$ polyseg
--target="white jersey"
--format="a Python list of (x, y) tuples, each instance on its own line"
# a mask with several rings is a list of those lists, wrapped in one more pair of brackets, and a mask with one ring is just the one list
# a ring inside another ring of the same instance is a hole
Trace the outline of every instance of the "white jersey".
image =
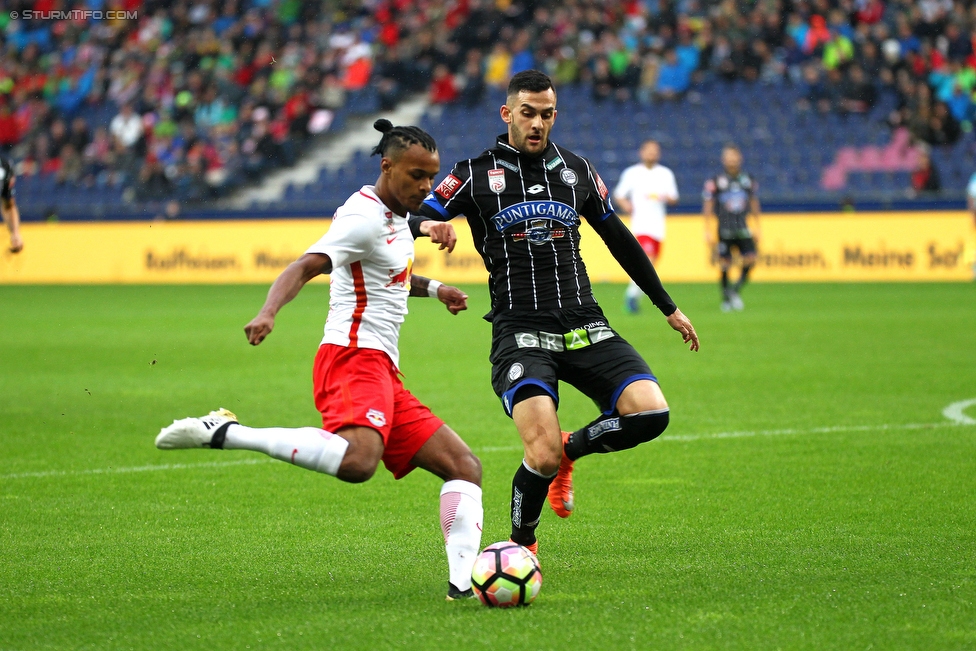
[(414, 241), (405, 217), (396, 214), (382, 203), (371, 186), (365, 186), (338, 209), (328, 232), (306, 252), (327, 254), (332, 262), (330, 305), (322, 342), (353, 348), (369, 348), (385, 351), (398, 367), (398, 339), (400, 327), (408, 311), (407, 305), (414, 254)]
[(666, 232), (665, 225), (666, 205), (669, 200), (675, 200), (679, 198), (675, 177), (672, 171), (666, 167), (656, 163), (651, 169), (641, 163), (625, 169), (614, 192), (614, 196), (627, 199), (632, 203), (631, 228), (635, 234), (649, 236), (659, 241), (664, 241)]

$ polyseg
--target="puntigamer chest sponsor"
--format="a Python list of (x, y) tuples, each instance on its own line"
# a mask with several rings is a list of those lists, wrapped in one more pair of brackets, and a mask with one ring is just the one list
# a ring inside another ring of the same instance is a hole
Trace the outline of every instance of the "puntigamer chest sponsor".
[(570, 206), (560, 202), (544, 200), (522, 202), (505, 208), (491, 218), (498, 231), (503, 231), (517, 224), (534, 219), (549, 219), (557, 221), (567, 226), (575, 226), (579, 221), (578, 213)]

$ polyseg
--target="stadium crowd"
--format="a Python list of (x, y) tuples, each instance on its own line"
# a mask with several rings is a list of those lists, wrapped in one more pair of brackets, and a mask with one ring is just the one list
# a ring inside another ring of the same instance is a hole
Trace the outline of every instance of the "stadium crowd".
[[(111, 7), (138, 13), (136, 19), (96, 21), (82, 17), (26, 20), (0, 16), (4, 57), (0, 69), (0, 150), (18, 161), (18, 174), (53, 174), (61, 183), (135, 187), (136, 199), (208, 200), (297, 158), (313, 135), (327, 129), (335, 111), (359, 108), (368, 96), (386, 110), (413, 93), (428, 92), (433, 103), (480, 104), (488, 88), (503, 88), (513, 73), (532, 68), (543, 69), (560, 85), (583, 84), (596, 102), (684, 101), (726, 80), (779, 85), (799, 91), (798, 111), (867, 114), (884, 92), (898, 98), (888, 123), (909, 129), (916, 140), (935, 146), (955, 143), (971, 126), (974, 114), (976, 8), (971, 0), (696, 0), (453, 0), (449, 2), (265, 0), (90, 0), (72, 7), (59, 0), (14, 0), (9, 9), (41, 11)], [(114, 114), (107, 126), (96, 118), (107, 110)]]

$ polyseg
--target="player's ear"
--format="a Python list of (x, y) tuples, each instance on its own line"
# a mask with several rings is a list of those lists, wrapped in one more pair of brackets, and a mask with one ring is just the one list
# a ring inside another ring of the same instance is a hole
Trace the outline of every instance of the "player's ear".
[(381, 172), (385, 174), (389, 174), (394, 166), (394, 162), (389, 158), (384, 156), (381, 160)]
[(503, 121), (507, 124), (512, 124), (512, 114), (507, 104), (503, 104), (500, 108), (500, 115)]

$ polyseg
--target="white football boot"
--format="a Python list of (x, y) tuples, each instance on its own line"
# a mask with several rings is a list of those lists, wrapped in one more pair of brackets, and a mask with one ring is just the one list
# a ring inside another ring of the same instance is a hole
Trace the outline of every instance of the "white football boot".
[(169, 426), (162, 429), (155, 440), (156, 447), (160, 449), (214, 448), (222, 448), (227, 426), (238, 423), (236, 415), (222, 407), (202, 417), (176, 420)]

